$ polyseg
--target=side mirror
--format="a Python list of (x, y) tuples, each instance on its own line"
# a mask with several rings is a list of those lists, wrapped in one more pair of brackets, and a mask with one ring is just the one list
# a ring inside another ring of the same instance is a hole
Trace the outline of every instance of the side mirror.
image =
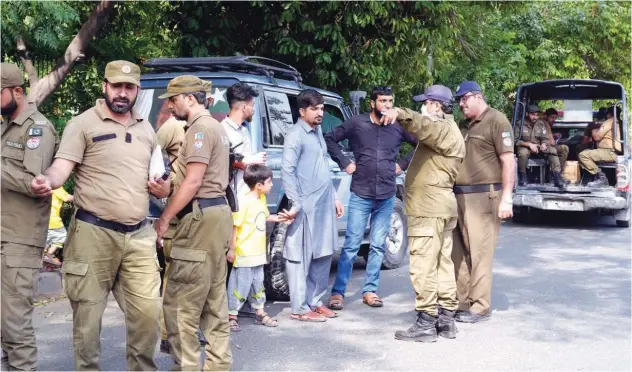
[(362, 99), (366, 99), (367, 93), (364, 91), (351, 91), (350, 93), (350, 97), (351, 109), (353, 114), (356, 115), (360, 114), (360, 100)]

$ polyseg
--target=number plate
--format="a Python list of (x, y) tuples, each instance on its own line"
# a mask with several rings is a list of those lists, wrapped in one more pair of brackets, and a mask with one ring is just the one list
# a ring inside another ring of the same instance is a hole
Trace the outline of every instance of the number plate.
[(572, 211), (584, 211), (584, 205), (583, 201), (579, 201), (557, 200), (545, 200), (545, 209), (548, 210)]

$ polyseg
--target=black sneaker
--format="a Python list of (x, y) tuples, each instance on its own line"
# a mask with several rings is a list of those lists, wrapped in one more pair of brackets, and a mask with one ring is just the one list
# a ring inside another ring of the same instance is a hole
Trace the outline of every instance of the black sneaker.
[(395, 331), (395, 339), (405, 341), (428, 342), (437, 342), (437, 334), (436, 325), (438, 320), (438, 316), (433, 316), (419, 311), (416, 321), (410, 328), (405, 331)]
[(455, 311), (451, 311), (440, 308), (439, 313), (438, 319), (436, 327), (438, 335), (445, 338), (452, 339), (456, 338), (457, 328), (455, 322)]
[(466, 311), (457, 311), (455, 318), (456, 321), (466, 323), (476, 323), (485, 321), (489, 320), (490, 316), (489, 314), (483, 315), (471, 312), (472, 311), (468, 310)]

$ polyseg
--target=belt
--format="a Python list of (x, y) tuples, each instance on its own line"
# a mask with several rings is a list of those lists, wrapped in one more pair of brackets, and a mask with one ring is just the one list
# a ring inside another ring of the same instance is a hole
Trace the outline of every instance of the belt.
[(468, 185), (454, 185), (453, 190), (455, 194), (481, 193), (491, 191), (490, 188), (496, 191), (502, 189), (502, 183), (496, 183), (492, 184)]
[(144, 220), (137, 224), (133, 225), (127, 225), (120, 223), (112, 221), (104, 220), (87, 211), (82, 209), (78, 209), (75, 218), (82, 221), (93, 225), (111, 230), (122, 233), (128, 233), (136, 231), (143, 227), (147, 222), (147, 220)]
[(193, 204), (196, 200), (201, 210), (210, 207), (222, 205), (227, 205), (226, 198), (223, 196), (213, 198), (204, 198), (194, 199), (185, 206), (177, 215), (178, 218), (181, 219), (186, 215), (193, 211)]

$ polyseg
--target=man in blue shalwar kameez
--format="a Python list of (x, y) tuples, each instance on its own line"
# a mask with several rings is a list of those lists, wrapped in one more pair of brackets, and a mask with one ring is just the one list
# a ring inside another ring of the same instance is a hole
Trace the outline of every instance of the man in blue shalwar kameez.
[(342, 216), (344, 211), (342, 205), (337, 199), (327, 156), (327, 149), (321, 129), (324, 107), (324, 100), (321, 94), (309, 88), (300, 93), (297, 99), (300, 118), (285, 137), (281, 174), (284, 190), (291, 203), (290, 211), (283, 212), (294, 218), (294, 222), (289, 226), (283, 254), (285, 260), (291, 300), (291, 318), (300, 321), (322, 322), (329, 318), (335, 318), (337, 314), (325, 306), (321, 300), (327, 289), (332, 256), (338, 242), (336, 219)]

